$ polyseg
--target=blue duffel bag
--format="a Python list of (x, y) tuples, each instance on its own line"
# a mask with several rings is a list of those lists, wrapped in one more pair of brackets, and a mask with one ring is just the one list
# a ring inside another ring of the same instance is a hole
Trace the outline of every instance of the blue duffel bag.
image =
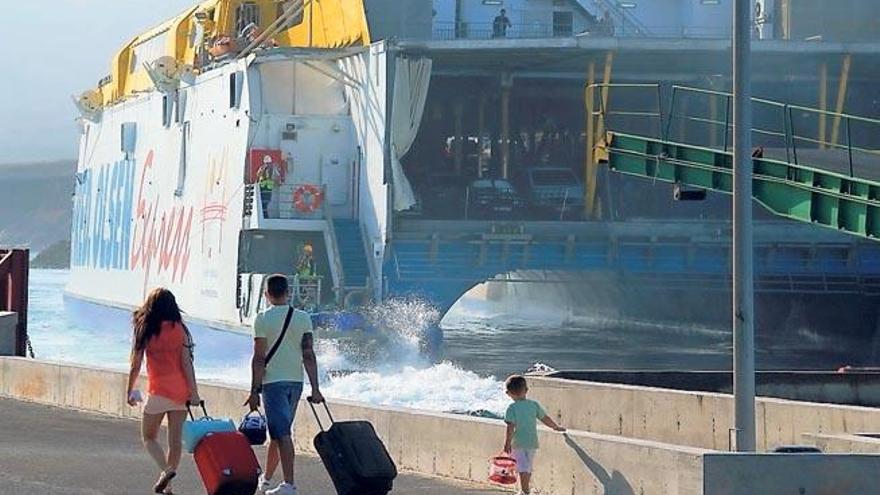
[(204, 401), (201, 401), (199, 405), (201, 406), (204, 416), (198, 419), (194, 418), (189, 402), (186, 404), (190, 419), (184, 422), (182, 432), (182, 436), (183, 446), (186, 452), (193, 453), (198, 443), (209, 433), (224, 432), (236, 432), (236, 427), (232, 420), (227, 418), (219, 419), (215, 419), (209, 416), (206, 410)]

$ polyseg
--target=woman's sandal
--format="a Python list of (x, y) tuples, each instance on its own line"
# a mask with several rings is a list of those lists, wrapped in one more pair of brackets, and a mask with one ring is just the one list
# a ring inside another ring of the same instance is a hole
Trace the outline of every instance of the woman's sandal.
[(160, 494), (166, 494), (166, 489), (171, 481), (176, 475), (176, 471), (164, 471), (160, 476), (153, 488), (155, 493)]

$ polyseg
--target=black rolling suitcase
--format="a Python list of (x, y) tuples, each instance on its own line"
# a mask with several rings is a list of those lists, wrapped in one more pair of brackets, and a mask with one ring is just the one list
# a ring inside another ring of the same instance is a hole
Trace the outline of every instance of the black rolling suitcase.
[(325, 431), (313, 403), (309, 403), (321, 430), (314, 440), (314, 446), (331, 478), (339, 495), (384, 495), (392, 491), (393, 481), (397, 475), (397, 469), (386, 448), (370, 423), (366, 421), (353, 421), (335, 422), (325, 401), (324, 406), (331, 423), (330, 428)]

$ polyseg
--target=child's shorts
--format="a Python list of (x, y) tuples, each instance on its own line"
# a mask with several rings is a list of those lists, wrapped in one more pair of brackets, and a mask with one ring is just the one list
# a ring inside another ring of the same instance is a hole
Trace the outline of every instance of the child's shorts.
[(515, 449), (517, 448), (511, 450), (511, 457), (517, 462), (517, 472), (522, 473), (532, 473), (533, 463), (537, 450), (535, 449)]

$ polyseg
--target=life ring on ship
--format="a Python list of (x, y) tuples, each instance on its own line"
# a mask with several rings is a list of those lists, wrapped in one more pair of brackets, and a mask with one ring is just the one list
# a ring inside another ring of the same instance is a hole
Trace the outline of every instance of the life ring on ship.
[(296, 188), (293, 195), (294, 203), (294, 207), (299, 211), (303, 213), (313, 213), (321, 207), (324, 199), (322, 189), (316, 185), (310, 184), (306, 184)]

